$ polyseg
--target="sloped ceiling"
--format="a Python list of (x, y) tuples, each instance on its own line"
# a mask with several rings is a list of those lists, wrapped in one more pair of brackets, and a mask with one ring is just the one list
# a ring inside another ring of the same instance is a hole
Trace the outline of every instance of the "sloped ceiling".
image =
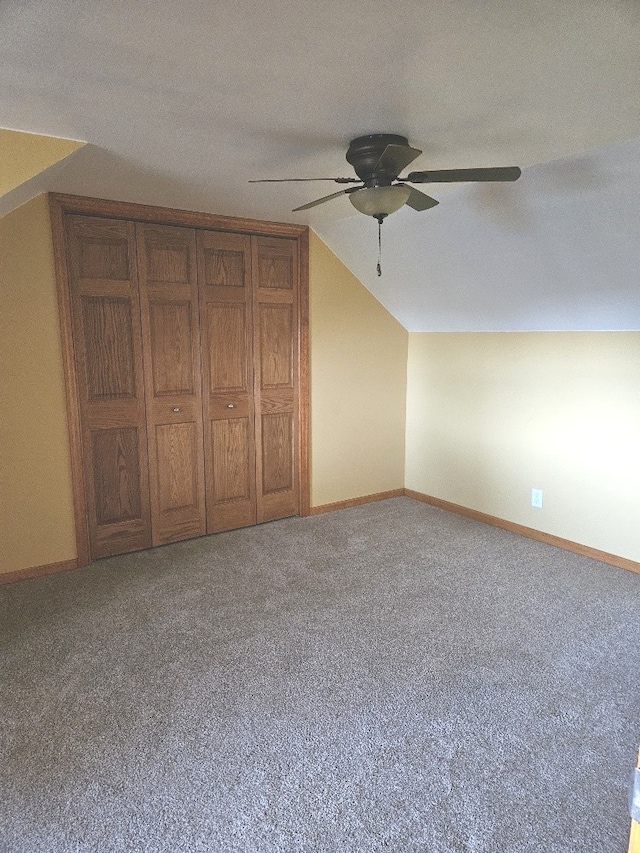
[(15, 131), (0, 128), (0, 150), (2, 154), (0, 161), (0, 197), (8, 194), (37, 175), (69, 156), (85, 144), (83, 142)]
[[(287, 0), (259, 3), (242, 0), (136, 0), (135, 4), (114, 0), (5, 0), (0, 9), (0, 126), (89, 142), (55, 170), (29, 182), (28, 194), (52, 190), (282, 221), (307, 222), (404, 325), (411, 330), (640, 328), (640, 108), (640, 4), (633, 0), (615, 2), (476, 0), (329, 0), (316, 4)], [(518, 184), (424, 188), (442, 203), (421, 215), (404, 208), (383, 225), (383, 277), (376, 277), (377, 223), (356, 213), (345, 198), (295, 215), (290, 209), (337, 188), (332, 183), (249, 185), (249, 178), (351, 175), (344, 156), (350, 138), (372, 132), (399, 132), (424, 151), (412, 169), (520, 164), (525, 170)]]

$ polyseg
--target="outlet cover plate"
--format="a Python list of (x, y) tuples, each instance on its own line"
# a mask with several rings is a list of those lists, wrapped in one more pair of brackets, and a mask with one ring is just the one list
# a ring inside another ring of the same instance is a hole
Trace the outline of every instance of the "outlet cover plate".
[(541, 509), (543, 506), (543, 490), (541, 489), (531, 488), (531, 503), (532, 507)]

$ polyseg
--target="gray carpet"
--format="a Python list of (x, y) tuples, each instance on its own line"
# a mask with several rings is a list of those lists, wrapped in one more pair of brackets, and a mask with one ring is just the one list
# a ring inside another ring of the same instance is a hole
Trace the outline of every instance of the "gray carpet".
[(629, 825), (627, 798), (640, 735), (640, 577), (402, 498), (306, 519), (293, 519), (101, 561), (84, 570), (15, 584), (1, 589), (2, 679), (0, 846), (1, 851), (176, 851), (467, 851), (471, 853), (541, 851), (625, 851)]

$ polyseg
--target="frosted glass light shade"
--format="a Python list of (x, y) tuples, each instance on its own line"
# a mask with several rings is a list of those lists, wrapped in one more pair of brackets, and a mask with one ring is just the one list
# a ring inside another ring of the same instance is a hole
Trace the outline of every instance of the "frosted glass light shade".
[(396, 211), (406, 203), (411, 192), (410, 186), (402, 185), (393, 185), (358, 189), (348, 195), (353, 206), (361, 213), (374, 217), (386, 216)]

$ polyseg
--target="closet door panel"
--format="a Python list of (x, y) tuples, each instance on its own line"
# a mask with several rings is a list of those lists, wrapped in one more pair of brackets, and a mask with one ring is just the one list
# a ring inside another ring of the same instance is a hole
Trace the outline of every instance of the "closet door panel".
[(132, 428), (93, 430), (91, 435), (96, 513), (97, 523), (99, 527), (111, 524), (136, 520), (140, 518), (142, 501), (139, 487), (140, 479), (140, 458), (138, 450), (138, 430)]
[(207, 492), (207, 531), (211, 533), (256, 524), (255, 490), (255, 454), (253, 386), (251, 270), (250, 238), (246, 235), (218, 232), (198, 231), (198, 264), (201, 307), (205, 427), (205, 457)]
[(293, 441), (293, 419), (290, 413), (279, 414), (262, 414), (262, 474), (263, 494), (270, 495), (289, 491), (293, 488), (294, 460), (292, 455)]
[(294, 331), (293, 324), (294, 305), (288, 304), (272, 304), (263, 302), (259, 307), (260, 327), (259, 331), (260, 347), (261, 389), (264, 393), (271, 389), (293, 390)]
[(131, 296), (126, 295), (119, 297), (95, 296), (81, 295), (83, 336), (88, 345), (86, 353), (86, 382), (87, 398), (90, 402), (107, 401), (121, 399), (136, 399), (135, 361), (133, 339)]
[(297, 362), (298, 358), (297, 311), (297, 242), (287, 238), (253, 237), (252, 243), (254, 278), (254, 347), (257, 357), (255, 366), (254, 389), (256, 410), (257, 474), (257, 520), (261, 522), (294, 515), (299, 512), (299, 492), (297, 482)]
[(196, 509), (198, 505), (198, 441), (197, 428), (194, 422), (184, 423), (174, 424), (161, 424), (155, 427), (155, 446), (159, 458), (158, 467), (158, 505), (160, 514), (164, 515), (187, 509)]
[(248, 395), (250, 390), (248, 383), (249, 369), (249, 361), (246, 347), (248, 320), (247, 304), (243, 303), (210, 302), (207, 306), (207, 340), (214, 342), (224, 342), (224, 345), (211, 347), (208, 353), (209, 363), (209, 386), (211, 393), (237, 392)]
[(268, 238), (258, 237), (259, 247), (257, 257), (257, 263), (258, 287), (272, 290), (294, 291), (296, 282), (295, 255), (290, 251), (295, 242), (284, 238)]
[(204, 534), (206, 526), (202, 423), (202, 400), (195, 230), (179, 227), (137, 224), (137, 237), (142, 323), (144, 339), (144, 368), (147, 405), (146, 411), (149, 451), (153, 544), (161, 544)]
[(212, 420), (212, 443), (213, 473), (212, 489), (214, 501), (218, 504), (230, 501), (245, 501), (251, 499), (251, 478), (249, 473), (253, 462), (251, 458), (251, 445), (247, 417)]
[(165, 293), (154, 295), (152, 290), (149, 295), (149, 334), (153, 395), (153, 399), (164, 396), (188, 394), (192, 395), (196, 393), (192, 345), (193, 335), (198, 336), (200, 331), (192, 326), (192, 306), (190, 301), (170, 301)]
[(74, 338), (83, 440), (83, 464), (91, 558), (97, 558), (151, 546), (151, 532), (142, 368), (142, 340), (137, 285), (134, 227), (131, 223), (80, 216), (66, 216), (66, 229)]

